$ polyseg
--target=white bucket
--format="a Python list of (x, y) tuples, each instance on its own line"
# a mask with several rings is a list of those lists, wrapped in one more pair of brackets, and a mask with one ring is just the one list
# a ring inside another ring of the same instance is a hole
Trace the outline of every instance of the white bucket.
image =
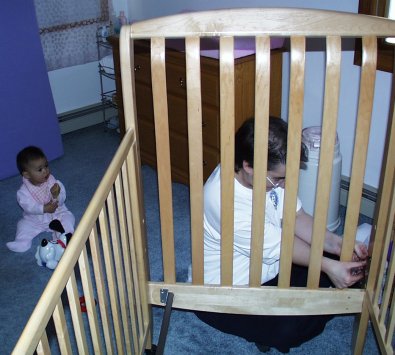
[[(299, 189), (298, 193), (304, 210), (309, 214), (313, 216), (315, 203), (316, 187), (317, 183), (319, 159), (321, 142), (321, 126), (313, 126), (303, 129), (302, 134), (302, 141), (306, 144), (308, 152), (308, 161), (305, 169), (300, 169), (299, 184)], [(339, 209), (340, 203), (340, 194), (341, 172), (342, 159), (341, 157), (339, 143), (337, 135), (334, 150), (334, 155), (329, 206), (327, 218), (327, 230), (334, 231), (339, 227), (340, 223)]]

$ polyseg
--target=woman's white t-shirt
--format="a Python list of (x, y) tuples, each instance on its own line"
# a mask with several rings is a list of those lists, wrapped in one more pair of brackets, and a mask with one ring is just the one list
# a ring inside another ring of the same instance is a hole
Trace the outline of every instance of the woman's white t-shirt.
[[(205, 184), (204, 189), (204, 282), (207, 284), (220, 284), (220, 251), (221, 247), (220, 188), (220, 166), (217, 166)], [(252, 192), (253, 190), (242, 185), (234, 178), (235, 183), (234, 192), (234, 247), (233, 270), (233, 285), (247, 285), (249, 281), (250, 247), (251, 237), (252, 207)], [(284, 189), (280, 187), (274, 189), (278, 197), (277, 209), (270, 198), (270, 192), (266, 193), (265, 227), (264, 234), (264, 245), (261, 283), (264, 283), (276, 277), (279, 271), (279, 265), (281, 241), (281, 232), (284, 196)], [(301, 202), (297, 198), (297, 212), (301, 207)]]

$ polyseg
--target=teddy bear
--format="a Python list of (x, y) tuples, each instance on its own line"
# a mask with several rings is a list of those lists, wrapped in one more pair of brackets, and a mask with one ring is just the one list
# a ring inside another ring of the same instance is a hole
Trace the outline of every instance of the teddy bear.
[(53, 270), (57, 265), (64, 252), (67, 245), (71, 238), (72, 234), (70, 233), (66, 233), (60, 221), (56, 219), (49, 223), (49, 228), (54, 231), (60, 233), (60, 236), (56, 240), (52, 240), (42, 239), (42, 240), (36, 251), (35, 257), (39, 266), (43, 266)]

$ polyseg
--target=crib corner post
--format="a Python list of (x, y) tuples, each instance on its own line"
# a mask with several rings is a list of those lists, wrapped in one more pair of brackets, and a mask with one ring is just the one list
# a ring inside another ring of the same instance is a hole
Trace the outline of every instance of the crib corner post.
[(358, 355), (362, 354), (366, 338), (367, 329), (369, 320), (369, 312), (367, 302), (367, 298), (368, 296), (366, 292), (363, 300), (361, 313), (355, 315), (351, 343), (351, 354)]

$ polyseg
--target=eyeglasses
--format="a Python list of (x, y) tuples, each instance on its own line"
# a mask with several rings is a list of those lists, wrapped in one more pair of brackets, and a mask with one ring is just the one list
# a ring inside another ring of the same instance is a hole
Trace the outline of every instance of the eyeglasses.
[(277, 183), (274, 183), (267, 175), (266, 179), (272, 184), (272, 188), (275, 189), (278, 187), (279, 187), (280, 183), (286, 178), (282, 177), (284, 178), (277, 178), (278, 182), (277, 180)]

